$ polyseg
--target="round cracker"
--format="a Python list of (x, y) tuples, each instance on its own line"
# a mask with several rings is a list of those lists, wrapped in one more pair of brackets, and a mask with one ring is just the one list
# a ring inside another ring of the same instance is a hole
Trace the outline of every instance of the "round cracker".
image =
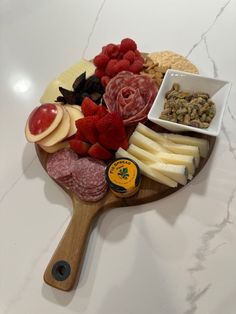
[(183, 56), (171, 51), (162, 51), (158, 52), (153, 52), (147, 55), (153, 60), (154, 63), (158, 63), (160, 65), (158, 66), (168, 67), (172, 69), (198, 74), (199, 72), (196, 66)]

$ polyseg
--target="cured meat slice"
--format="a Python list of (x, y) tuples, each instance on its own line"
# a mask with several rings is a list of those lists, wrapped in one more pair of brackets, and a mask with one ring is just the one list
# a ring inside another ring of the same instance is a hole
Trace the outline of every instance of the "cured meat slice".
[(96, 201), (103, 198), (107, 191), (107, 183), (105, 179), (105, 164), (95, 159), (89, 157), (85, 157), (80, 159), (74, 163), (73, 169), (73, 173), (74, 185), (72, 190), (81, 200), (88, 201)]
[(157, 88), (155, 84), (152, 79), (145, 75), (136, 75), (127, 71), (123, 71), (111, 79), (106, 88), (104, 99), (109, 111), (111, 112), (116, 111), (120, 114), (123, 120), (125, 125), (133, 124), (145, 120), (150, 109), (156, 96), (157, 92)]
[(71, 150), (66, 148), (59, 151), (49, 156), (46, 167), (49, 175), (54, 179), (63, 185), (77, 195), (81, 200), (94, 202), (104, 197), (107, 192), (108, 187), (107, 183), (105, 179), (105, 169), (106, 165), (102, 162), (96, 159), (89, 157), (79, 158), (76, 153)]
[(48, 158), (46, 168), (49, 175), (67, 188), (69, 188), (73, 187), (73, 177), (72, 179), (73, 164), (79, 159), (77, 154), (72, 150), (70, 148), (66, 148), (61, 150), (60, 150), (55, 153), (50, 155)]

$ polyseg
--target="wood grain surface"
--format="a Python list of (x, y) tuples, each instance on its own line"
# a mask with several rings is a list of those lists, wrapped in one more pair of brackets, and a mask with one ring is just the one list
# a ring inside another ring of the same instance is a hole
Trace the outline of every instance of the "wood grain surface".
[[(110, 190), (103, 199), (95, 203), (85, 202), (80, 200), (72, 193), (61, 186), (65, 192), (69, 194), (72, 200), (73, 206), (73, 214), (69, 225), (65, 233), (47, 267), (44, 276), (45, 282), (53, 287), (66, 291), (71, 290), (82, 269), (83, 258), (85, 250), (92, 224), (99, 215), (106, 210), (118, 207), (123, 207), (143, 204), (161, 199), (169, 195), (174, 193), (183, 186), (179, 185), (175, 188), (171, 188), (169, 187), (142, 176), (142, 181), (139, 192), (130, 198), (125, 199), (117, 198)], [(194, 177), (201, 171), (209, 158), (213, 150), (215, 142), (215, 137), (199, 134), (186, 132), (185, 134), (208, 139), (210, 146), (209, 152), (207, 158), (201, 158), (199, 166), (196, 170)], [(48, 154), (44, 151), (36, 144), (35, 146), (38, 157), (45, 170)], [(146, 125), (155, 130), (161, 132), (167, 132), (167, 131), (156, 125), (150, 122), (149, 121)]]

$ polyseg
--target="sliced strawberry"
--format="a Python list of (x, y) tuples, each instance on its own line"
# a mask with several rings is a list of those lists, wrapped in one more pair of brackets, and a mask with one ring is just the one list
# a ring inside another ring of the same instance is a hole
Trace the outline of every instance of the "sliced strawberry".
[(86, 139), (82, 134), (82, 133), (77, 130), (76, 134), (74, 135), (74, 139), (82, 141), (86, 141)]
[(100, 144), (99, 143), (95, 143), (89, 148), (88, 153), (90, 156), (98, 159), (105, 160), (111, 159), (114, 156), (111, 153)]
[(122, 145), (123, 141), (124, 140), (118, 137), (120, 136), (112, 136), (111, 134), (107, 133), (100, 133), (98, 139), (99, 143), (101, 143), (105, 148), (113, 150), (117, 150)]
[(129, 139), (125, 138), (120, 146), (122, 148), (126, 150), (127, 150), (129, 146), (128, 140)]
[(116, 135), (122, 138), (122, 141), (126, 136), (125, 130), (124, 126), (123, 121), (119, 114), (116, 112), (111, 112), (113, 113), (109, 113), (99, 120), (96, 124), (97, 129), (100, 134), (103, 133), (111, 133), (113, 137), (115, 135)]
[(89, 97), (85, 97), (83, 100), (82, 105), (81, 103), (81, 108), (84, 115), (86, 118), (86, 116), (90, 116), (96, 114), (96, 113), (98, 109), (98, 105), (92, 101)]
[(96, 113), (96, 115), (100, 118), (104, 117), (108, 112), (105, 106), (97, 106), (99, 107)]
[(69, 141), (70, 146), (72, 150), (73, 150), (78, 154), (81, 156), (86, 156), (88, 155), (88, 151), (90, 147), (91, 146), (87, 143), (79, 140), (73, 139)]
[(95, 123), (99, 120), (99, 117), (94, 115), (95, 116), (88, 116), (81, 119), (76, 120), (76, 126), (79, 133), (84, 137), (86, 141), (92, 144), (93, 144), (97, 142), (98, 134)]

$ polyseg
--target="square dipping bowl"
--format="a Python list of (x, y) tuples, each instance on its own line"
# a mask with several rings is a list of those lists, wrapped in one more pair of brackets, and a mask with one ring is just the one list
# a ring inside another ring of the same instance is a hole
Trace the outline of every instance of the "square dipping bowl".
[[(220, 132), (223, 116), (226, 106), (231, 87), (231, 83), (230, 82), (190, 73), (174, 70), (168, 70), (165, 75), (164, 79), (148, 115), (148, 119), (153, 122), (170, 131), (175, 132), (193, 131), (199, 133), (206, 134), (212, 136), (218, 136)], [(211, 99), (215, 104), (216, 113), (210, 124), (208, 128), (198, 128), (186, 125), (165, 120), (159, 118), (164, 108), (165, 95), (172, 87), (173, 83), (178, 83), (180, 86), (180, 90), (193, 93), (196, 92), (201, 92), (208, 93)]]

